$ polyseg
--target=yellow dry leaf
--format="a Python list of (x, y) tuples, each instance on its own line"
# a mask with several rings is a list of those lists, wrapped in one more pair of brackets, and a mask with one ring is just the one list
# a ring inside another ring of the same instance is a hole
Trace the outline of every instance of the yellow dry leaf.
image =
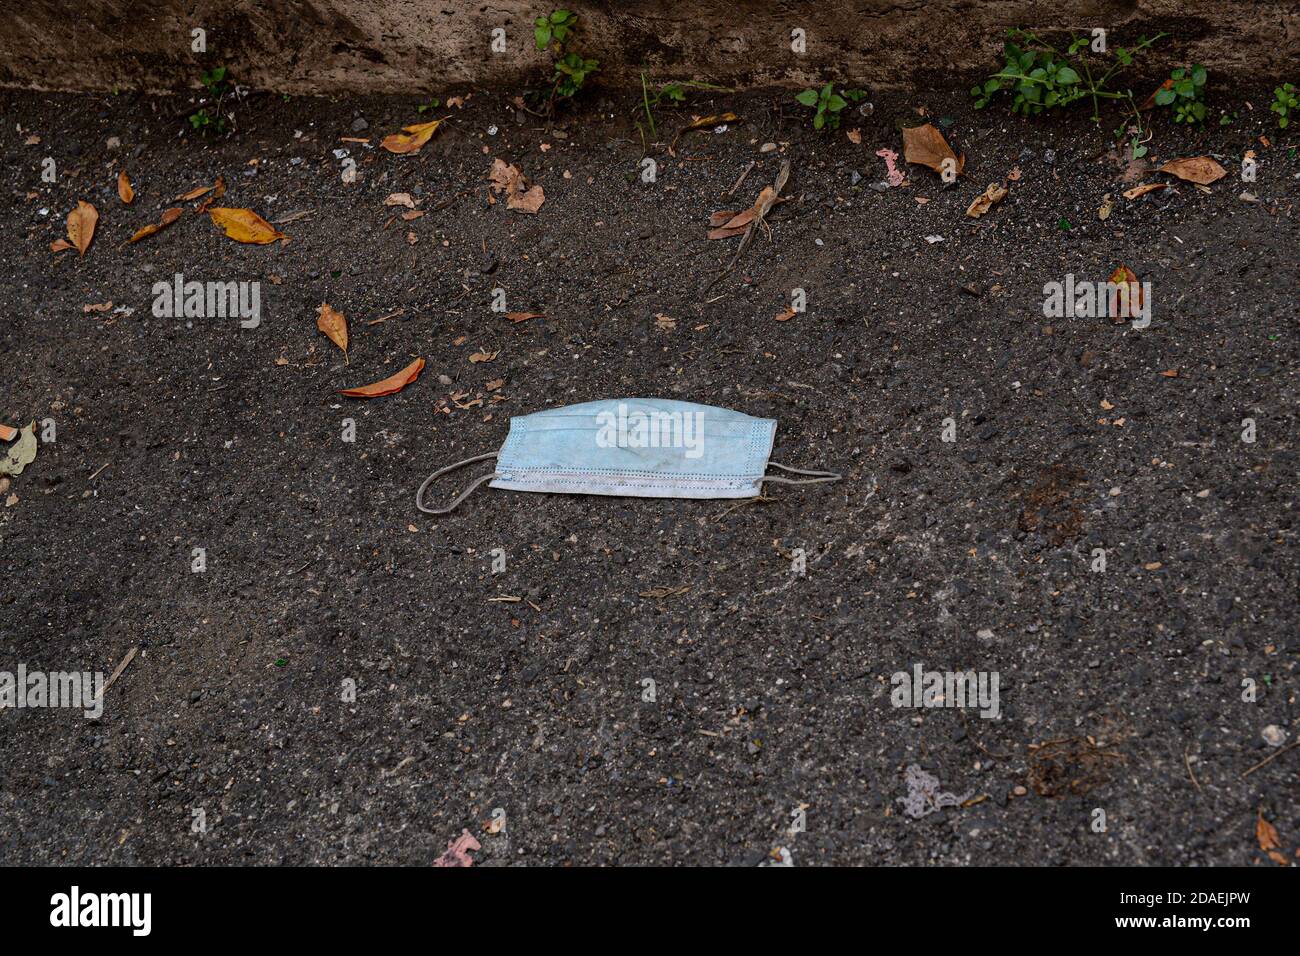
[(438, 127), (446, 118), (425, 123), (403, 127), (403, 133), (391, 134), (383, 139), (381, 143), (382, 148), (393, 153), (403, 155), (418, 152), (429, 140)]
[(69, 215), (67, 221), (68, 238), (72, 246), (78, 249), (80, 255), (84, 256), (92, 240), (98, 218), (98, 214), (94, 206), (83, 201), (78, 201), (78, 206)]
[(227, 236), (241, 243), (256, 244), (267, 244), (287, 237), (251, 210), (222, 207), (215, 207), (208, 210), (213, 223), (224, 231)]
[(119, 172), (117, 183), (117, 188), (119, 196), (123, 203), (128, 204), (132, 203), (135, 195), (133, 188), (124, 169)]
[(335, 344), (347, 355), (349, 341), (347, 323), (344, 315), (326, 303), (322, 303), (318, 308), (317, 328), (322, 332)]

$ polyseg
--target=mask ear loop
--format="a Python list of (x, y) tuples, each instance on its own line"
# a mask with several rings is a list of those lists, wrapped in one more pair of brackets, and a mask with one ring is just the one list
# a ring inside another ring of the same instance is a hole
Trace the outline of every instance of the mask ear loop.
[(501, 476), (499, 472), (494, 471), (479, 477), (447, 506), (440, 509), (425, 507), (422, 502), (423, 495), (428, 485), (445, 474), (469, 464), (485, 460), (497, 458), (497, 453), (488, 453), (466, 459), (444, 467), (429, 475), (418, 488), (416, 501), (417, 509), (424, 513), (438, 515), (450, 513), (472, 493), (482, 483), (493, 478)]
[(770, 460), (767, 465), (792, 473), (813, 476), (818, 476), (805, 479), (793, 479), (776, 476), (763, 476), (757, 481), (760, 486), (764, 482), (782, 483), (792, 485), (802, 485), (840, 481), (843, 475), (829, 472), (801, 469), (781, 464)]

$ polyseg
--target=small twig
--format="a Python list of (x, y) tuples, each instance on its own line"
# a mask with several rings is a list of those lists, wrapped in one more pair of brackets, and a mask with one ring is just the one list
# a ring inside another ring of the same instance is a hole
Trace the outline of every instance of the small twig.
[(724, 193), (724, 197), (729, 197), (735, 194), (756, 164), (756, 161), (751, 161), (742, 172), (731, 189)]
[(111, 462), (106, 463), (97, 470), (87, 478), (88, 482), (93, 482), (98, 475), (102, 473), (113, 462), (109, 461)]
[(406, 308), (402, 308), (398, 310), (376, 319), (368, 321), (366, 325), (371, 326), (381, 323), (393, 317), (404, 314)]
[(1185, 763), (1190, 779), (1198, 791), (1203, 793), (1203, 790), (1195, 775), (1190, 762), (1188, 750), (1185, 749), (1184, 756)]
[(993, 759), (1003, 760), (1007, 760), (1011, 759), (1012, 755), (1008, 754), (1001, 755), (992, 753), (979, 743), (971, 733), (964, 710), (958, 708), (957, 712), (962, 721), (968, 737), (974, 746), (987, 756)]
[(95, 698), (97, 700), (103, 696), (128, 666), (137, 654), (139, 647), (135, 646), (129, 651), (121, 662), (113, 672), (97, 694)]
[(1266, 758), (1242, 773), (1240, 777), (1244, 778), (1272, 761), (1283, 754), (1295, 748), (1300, 745), (1300, 741), (1297, 741)]
[(754, 497), (743, 500), (731, 506), (722, 512), (715, 520), (720, 523), (725, 516), (738, 509), (747, 505), (755, 503), (772, 503), (782, 500), (762, 495)]

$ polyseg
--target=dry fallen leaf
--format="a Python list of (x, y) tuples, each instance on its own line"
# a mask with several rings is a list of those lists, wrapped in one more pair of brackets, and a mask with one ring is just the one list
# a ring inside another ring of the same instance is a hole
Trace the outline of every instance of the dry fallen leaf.
[(392, 193), (384, 201), (384, 206), (404, 206), (410, 209), (415, 209), (415, 203), (409, 193)]
[(507, 208), (535, 215), (545, 199), (543, 188), (536, 185), (530, 185), (520, 169), (497, 158), (488, 174), (492, 190), (499, 193), (505, 191), (507, 195)]
[(92, 240), (98, 218), (98, 214), (94, 206), (79, 200), (77, 208), (70, 212), (67, 219), (67, 230), (68, 240), (57, 240), (51, 244), (51, 250), (56, 252), (76, 247), (83, 257)]
[(216, 182), (209, 193), (204, 200), (195, 207), (195, 212), (200, 214), (207, 211), (212, 205), (217, 200), (224, 196), (226, 190), (226, 186), (223, 176), (218, 176)]
[(719, 114), (702, 117), (694, 116), (691, 123), (680, 129), (675, 135), (669, 146), (669, 154), (675, 156), (675, 147), (678, 139), (686, 132), (715, 126), (736, 121), (739, 117), (731, 111)]
[(1278, 849), (1281, 845), (1279, 835), (1275, 827), (1263, 817), (1262, 812), (1257, 815), (1256, 836), (1260, 849), (1266, 852)]
[[(1112, 320), (1117, 322), (1125, 319), (1138, 317), (1143, 305), (1143, 291), (1135, 273), (1125, 265), (1120, 264), (1107, 280), (1118, 287), (1115, 298), (1116, 314), (1111, 316)], [(1134, 297), (1134, 301), (1130, 303), (1130, 292)]]
[(1113, 199), (1111, 193), (1105, 193), (1102, 204), (1098, 211), (1098, 216), (1099, 220), (1104, 221), (1108, 219), (1114, 207)]
[(349, 342), (347, 325), (345, 316), (326, 303), (322, 303), (318, 308), (317, 328), (322, 332), (335, 344), (347, 355)]
[(993, 183), (988, 186), (985, 191), (975, 198), (968, 207), (966, 214), (973, 218), (977, 218), (987, 212), (995, 204), (1003, 199), (1008, 193), (1008, 189), (1001, 184)]
[(160, 223), (151, 223), (139, 230), (128, 239), (128, 244), (134, 243), (165, 228), (181, 216), (183, 212), (183, 207), (172, 207), (164, 211)]
[(1131, 200), (1135, 199), (1150, 192), (1167, 188), (1168, 183), (1146, 183), (1125, 191), (1123, 194), (1124, 198)]
[(197, 187), (184, 194), (177, 196), (174, 201), (189, 201), (200, 197), (216, 188), (214, 183), (214, 186), (201, 187)]
[(88, 314), (94, 312), (100, 313), (109, 311), (113, 306), (112, 300), (101, 303), (89, 304), (83, 305), (83, 314)]
[(789, 320), (795, 316), (796, 312), (793, 308), (787, 308), (774, 316), (776, 322), (784, 322)]
[(677, 325), (677, 320), (663, 313), (657, 313), (654, 317), (656, 327), (662, 331), (671, 331), (675, 329)]
[(1225, 176), (1227, 172), (1218, 162), (1206, 156), (1170, 160), (1159, 167), (1157, 171), (1172, 174), (1180, 179), (1202, 185), (1207, 185)]
[(391, 134), (383, 139), (381, 143), (382, 148), (390, 152), (403, 155), (418, 152), (428, 141), (445, 118), (425, 123), (403, 127), (403, 133)]
[(119, 196), (123, 203), (128, 204), (132, 203), (135, 195), (133, 188), (124, 169), (119, 172), (117, 183), (117, 188)]
[(256, 244), (267, 244), (287, 237), (251, 210), (222, 207), (217, 207), (207, 210), (213, 223), (224, 231), (227, 236), (241, 243)]
[(425, 364), (423, 358), (418, 358), (400, 371), (380, 381), (361, 387), (340, 390), (339, 394), (349, 397), (358, 398), (368, 398), (379, 397), (393, 394), (401, 390), (417, 379)]
[(1179, 370), (1176, 368), (1172, 368), (1161, 372), (1160, 375), (1169, 378), (1175, 378), (1179, 376)]
[(18, 435), (19, 430), (11, 426), (0, 424), (0, 441), (8, 442)]
[(938, 129), (930, 123), (919, 127), (902, 129), (904, 144), (904, 158), (906, 162), (924, 165), (937, 172), (943, 173), (945, 160), (952, 160), (952, 168), (959, 176), (964, 168), (964, 157), (957, 157)]
[(499, 390), (505, 383), (505, 378), (498, 378), (487, 382), (484, 387), (486, 391), (493, 392)]
[(484, 349), (474, 353), (469, 356), (469, 362), (475, 363), (489, 362), (494, 360), (499, 354), (499, 350), (494, 352), (488, 352)]
[(525, 312), (506, 312), (505, 317), (512, 322), (518, 323), (530, 320), (534, 318), (545, 317), (545, 313)]
[(862, 135), (860, 129), (855, 128), (847, 131), (846, 136), (850, 142), (856, 145), (861, 144), (862, 140)]
[(424, 216), (425, 212), (421, 210), (409, 210), (400, 214), (400, 218), (404, 221), (409, 222)]
[(0, 454), (0, 475), (10, 475), (17, 476), (35, 459), (37, 451), (37, 441), (35, 437), (33, 421), (25, 428), (20, 431), (18, 441), (3, 450)]

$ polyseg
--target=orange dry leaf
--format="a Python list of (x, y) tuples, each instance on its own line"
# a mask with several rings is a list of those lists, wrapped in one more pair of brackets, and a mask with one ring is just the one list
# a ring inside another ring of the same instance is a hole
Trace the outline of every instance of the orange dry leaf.
[(494, 352), (488, 352), (485, 350), (481, 350), (469, 356), (469, 362), (474, 364), (493, 361), (499, 354), (499, 350)]
[(438, 127), (446, 118), (425, 123), (403, 127), (403, 133), (391, 134), (382, 140), (381, 146), (390, 152), (403, 155), (418, 152), (429, 140)]
[(954, 171), (960, 175), (964, 167), (964, 155), (958, 158), (937, 128), (930, 123), (919, 127), (903, 129), (904, 157), (906, 162), (924, 165), (937, 172), (943, 173), (945, 160), (951, 160)]
[(135, 194), (125, 170), (120, 170), (117, 182), (117, 188), (119, 196), (123, 203), (128, 204), (132, 203)]
[(199, 204), (195, 208), (196, 213), (202, 213), (208, 210), (212, 203), (223, 196), (226, 190), (226, 186), (223, 176), (218, 176), (210, 194)]
[(160, 223), (151, 223), (139, 230), (128, 240), (128, 244), (134, 243), (165, 228), (181, 216), (183, 212), (183, 207), (172, 207), (164, 211)]
[(11, 426), (0, 424), (0, 440), (8, 442), (14, 439), (19, 434), (19, 430)]
[(1125, 191), (1122, 196), (1127, 199), (1132, 200), (1148, 193), (1169, 187), (1167, 183), (1146, 183)]
[(788, 308), (774, 316), (775, 321), (782, 322), (789, 320), (795, 316), (796, 312), (793, 308)]
[[(214, 186), (202, 187), (197, 187), (188, 192), (176, 197), (174, 201), (189, 201), (200, 197), (216, 188), (214, 183)], [(218, 181), (220, 184), (221, 180), (219, 177)]]
[(1261, 811), (1257, 815), (1256, 836), (1260, 849), (1265, 852), (1278, 849), (1281, 845), (1279, 836), (1275, 827), (1264, 818)]
[(345, 316), (326, 303), (322, 303), (318, 309), (317, 327), (322, 332), (344, 352), (346, 358), (349, 344), (348, 331)]
[(287, 237), (251, 210), (233, 208), (218, 207), (207, 210), (213, 223), (224, 231), (227, 236), (239, 242), (253, 244), (267, 244)]
[(340, 390), (339, 394), (349, 397), (358, 398), (369, 398), (385, 396), (396, 393), (415, 381), (424, 367), (425, 363), (421, 357), (416, 360), (397, 373), (382, 380), (362, 387)]
[(1171, 173), (1181, 179), (1202, 185), (1207, 185), (1225, 176), (1228, 172), (1218, 163), (1207, 155), (1198, 157), (1181, 158), (1168, 161), (1158, 168), (1159, 172)]
[(509, 320), (516, 323), (523, 322), (534, 318), (545, 317), (545, 313), (523, 312), (509, 312), (504, 315)]
[(51, 251), (56, 252), (71, 248), (77, 248), (80, 255), (84, 255), (92, 240), (98, 218), (98, 214), (94, 206), (83, 201), (78, 201), (78, 206), (67, 217), (67, 240), (57, 240), (51, 244)]
[(1111, 316), (1112, 320), (1118, 321), (1124, 319), (1137, 317), (1143, 307), (1143, 291), (1135, 273), (1125, 265), (1120, 264), (1107, 280), (1118, 287), (1115, 298), (1116, 314)]
[(1179, 376), (1179, 371), (1177, 368), (1173, 368), (1160, 372), (1161, 376), (1169, 378), (1175, 378)]

